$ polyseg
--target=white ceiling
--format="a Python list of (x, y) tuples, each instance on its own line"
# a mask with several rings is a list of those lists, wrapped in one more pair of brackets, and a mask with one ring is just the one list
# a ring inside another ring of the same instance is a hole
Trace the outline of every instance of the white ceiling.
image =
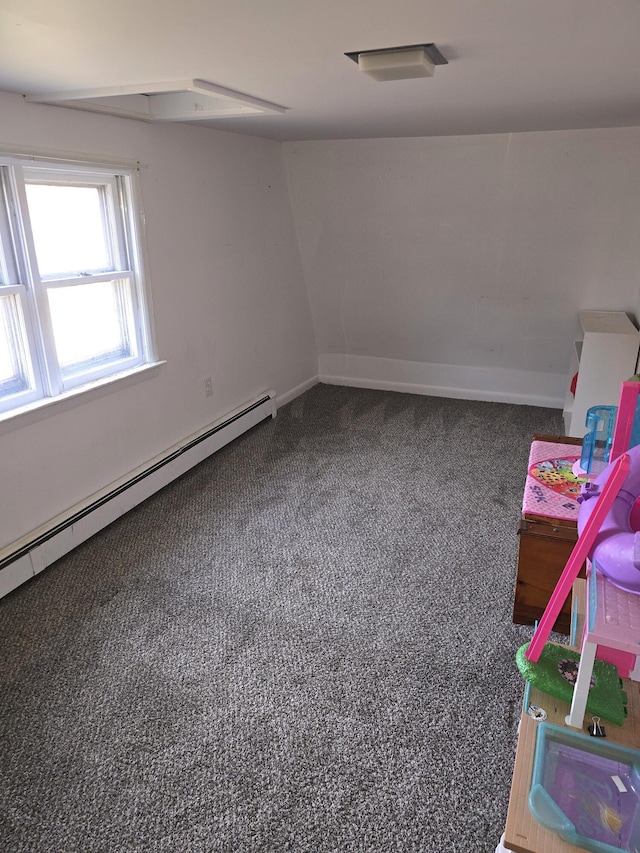
[[(208, 123), (219, 128), (282, 140), (471, 134), (640, 125), (640, 0), (4, 0), (2, 0), (0, 0), (0, 89), (28, 95), (199, 78), (288, 108), (284, 114), (222, 118)], [(434, 42), (450, 63), (436, 69), (435, 77), (379, 83), (364, 75), (344, 53)]]

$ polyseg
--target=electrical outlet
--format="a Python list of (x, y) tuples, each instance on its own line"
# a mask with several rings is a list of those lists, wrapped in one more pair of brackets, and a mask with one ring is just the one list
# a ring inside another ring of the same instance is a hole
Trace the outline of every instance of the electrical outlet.
[(212, 396), (213, 392), (212, 382), (212, 378), (210, 376), (203, 379), (205, 395), (207, 397)]

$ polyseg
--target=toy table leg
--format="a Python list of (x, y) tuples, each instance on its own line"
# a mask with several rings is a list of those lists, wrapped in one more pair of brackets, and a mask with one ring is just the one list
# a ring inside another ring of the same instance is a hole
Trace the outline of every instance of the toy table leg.
[(584, 718), (597, 647), (597, 643), (584, 641), (581, 651), (581, 655), (576, 682), (574, 688), (571, 706), (569, 715), (565, 719), (565, 723), (569, 726), (581, 729), (583, 725)]

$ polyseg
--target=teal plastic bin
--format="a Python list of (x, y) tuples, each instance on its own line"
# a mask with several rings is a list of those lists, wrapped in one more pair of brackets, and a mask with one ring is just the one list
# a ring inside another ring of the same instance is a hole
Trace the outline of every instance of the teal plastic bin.
[(596, 853), (638, 853), (640, 849), (640, 751), (624, 747), (552, 724), (544, 722), (539, 724), (537, 733), (532, 781), (529, 797), (529, 807), (535, 818), (545, 827), (561, 836), (566, 842)]

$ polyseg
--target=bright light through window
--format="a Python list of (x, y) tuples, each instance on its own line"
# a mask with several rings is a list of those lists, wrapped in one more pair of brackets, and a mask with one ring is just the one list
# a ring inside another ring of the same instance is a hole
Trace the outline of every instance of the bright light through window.
[(3, 388), (6, 394), (15, 393), (26, 390), (30, 385), (32, 380), (29, 374), (25, 343), (26, 339), (24, 325), (16, 296), (0, 297), (0, 401), (2, 397)]
[(16, 374), (15, 341), (15, 334), (14, 332), (15, 324), (11, 315), (14, 313), (11, 296), (0, 299), (0, 382), (7, 382), (13, 378)]
[(49, 301), (51, 317), (59, 364), (63, 372), (77, 372), (93, 362), (109, 358), (124, 358), (133, 355), (130, 341), (133, 336), (131, 308), (126, 289), (121, 282), (108, 281), (95, 284), (49, 289)]
[(9, 307), (7, 298), (0, 299), (0, 383), (7, 382), (16, 374), (16, 368), (12, 340), (10, 343), (10, 329), (8, 319)]
[(31, 222), (40, 275), (46, 277), (72, 272), (89, 271), (94, 272), (113, 268), (109, 255), (101, 188), (96, 187), (68, 186), (27, 183), (26, 188)]

